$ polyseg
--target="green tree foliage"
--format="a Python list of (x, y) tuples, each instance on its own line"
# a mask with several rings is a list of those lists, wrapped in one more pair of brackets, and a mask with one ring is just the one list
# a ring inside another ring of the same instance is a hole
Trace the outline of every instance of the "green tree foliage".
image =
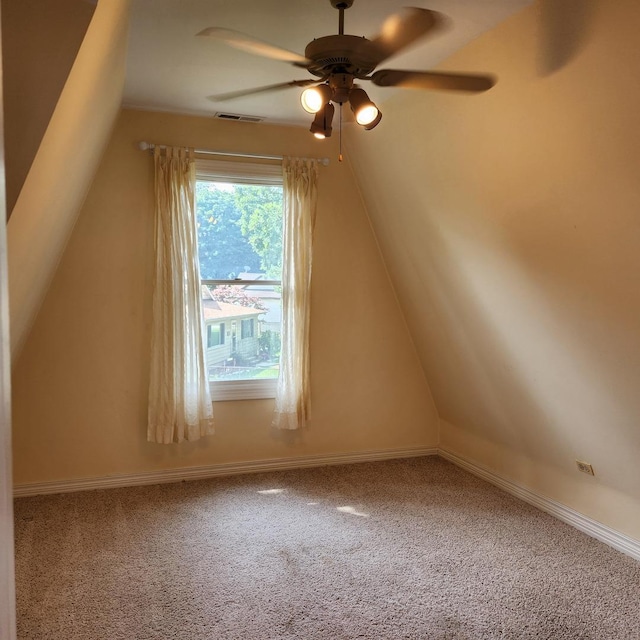
[(200, 272), (202, 279), (223, 279), (236, 277), (240, 272), (259, 269), (261, 258), (247, 241), (240, 227), (240, 219), (242, 212), (236, 205), (236, 198), (234, 190), (218, 188), (213, 183), (197, 182), (196, 187), (197, 219)]
[(280, 279), (282, 272), (282, 189), (274, 187), (238, 186), (236, 190), (236, 204), (241, 209), (240, 226), (243, 234), (248, 240), (255, 253), (259, 255), (261, 269), (270, 279)]
[(220, 279), (233, 278), (242, 272), (262, 272), (272, 279), (280, 279), (282, 268), (282, 188), (271, 186), (247, 185), (220, 185), (208, 182), (197, 182), (196, 189), (199, 252), (201, 277), (205, 279)]
[(259, 338), (260, 351), (268, 357), (279, 357), (281, 350), (281, 338), (280, 334), (271, 330), (264, 330)]

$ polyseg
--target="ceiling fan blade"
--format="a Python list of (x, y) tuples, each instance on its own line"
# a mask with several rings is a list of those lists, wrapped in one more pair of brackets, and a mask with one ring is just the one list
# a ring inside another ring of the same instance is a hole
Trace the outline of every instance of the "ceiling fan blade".
[(426, 89), (478, 92), (486, 91), (495, 85), (496, 79), (490, 75), (443, 73), (385, 69), (374, 72), (370, 78), (374, 85), (381, 86)]
[(207, 96), (207, 99), (213, 102), (219, 102), (252, 95), (285, 89), (291, 87), (302, 87), (318, 83), (320, 79), (316, 78), (311, 79), (297, 80), (284, 83), (280, 83), (231, 92)]
[(233, 47), (253, 54), (281, 61), (295, 64), (299, 66), (307, 66), (310, 62), (308, 59), (301, 55), (264, 42), (253, 37), (234, 30), (214, 27), (209, 27), (196, 34), (198, 36), (206, 36), (218, 39)]
[(380, 34), (371, 39), (379, 53), (377, 64), (381, 62), (430, 32), (445, 24), (445, 19), (443, 15), (437, 12), (426, 9), (407, 7), (403, 12), (391, 15), (384, 23)]

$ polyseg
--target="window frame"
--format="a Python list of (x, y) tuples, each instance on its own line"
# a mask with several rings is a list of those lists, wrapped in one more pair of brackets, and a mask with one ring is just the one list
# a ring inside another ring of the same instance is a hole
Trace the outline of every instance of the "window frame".
[[(281, 162), (275, 164), (238, 161), (227, 161), (196, 158), (196, 182), (219, 182), (232, 184), (266, 186), (270, 185), (283, 187), (282, 167)], [(225, 380), (209, 381), (211, 398), (213, 402), (221, 401), (267, 399), (273, 399), (276, 395), (278, 377), (269, 379), (237, 380)], [(237, 278), (233, 279), (217, 279), (213, 280), (201, 279), (201, 285), (211, 286), (222, 285), (262, 286), (267, 285), (282, 286), (282, 280), (248, 280)], [(254, 336), (256, 328), (254, 322)]]
[[(206, 325), (207, 331), (207, 344), (206, 348), (211, 349), (220, 346), (224, 346), (226, 337), (225, 336), (226, 326), (226, 322), (220, 322), (218, 323), (211, 323)], [(219, 342), (216, 344), (210, 344), (209, 338), (213, 335), (213, 331), (210, 331), (215, 325), (218, 329)]]
[(241, 339), (255, 338), (255, 318), (241, 319), (240, 329)]

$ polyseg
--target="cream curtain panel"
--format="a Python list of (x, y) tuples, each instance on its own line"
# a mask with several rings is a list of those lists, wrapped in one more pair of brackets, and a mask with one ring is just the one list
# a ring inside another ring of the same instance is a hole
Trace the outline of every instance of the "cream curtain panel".
[(147, 437), (150, 442), (170, 443), (196, 439), (213, 433), (213, 415), (205, 360), (201, 294), (198, 259), (195, 202), (195, 166), (192, 154), (184, 149), (168, 148), (163, 152), (157, 146), (154, 151), (155, 179), (155, 257), (156, 261), (153, 300), (152, 343)]
[(274, 426), (283, 429), (297, 429), (305, 426), (309, 418), (310, 410), (309, 335), (310, 301), (310, 289), (312, 265), (312, 240), (316, 214), (318, 165), (317, 160), (285, 158), (283, 162), (283, 263), (282, 286), (282, 344), (279, 375), (275, 403)]

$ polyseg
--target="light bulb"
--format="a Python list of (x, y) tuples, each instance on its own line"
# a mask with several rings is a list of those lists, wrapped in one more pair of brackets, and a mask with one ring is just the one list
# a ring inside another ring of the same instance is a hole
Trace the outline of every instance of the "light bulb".
[(301, 103), (303, 108), (309, 113), (317, 113), (323, 106), (322, 96), (318, 90), (314, 87), (303, 90), (301, 97)]
[(321, 84), (304, 90), (301, 95), (301, 103), (303, 108), (309, 113), (315, 114), (320, 111), (325, 104), (331, 99), (332, 92), (329, 86), (325, 84)]
[(369, 98), (365, 91), (358, 86), (354, 86), (349, 93), (349, 101), (357, 123), (366, 128), (372, 128), (380, 121), (381, 115), (377, 107)]
[(358, 110), (356, 114), (356, 120), (358, 124), (363, 125), (367, 125), (373, 122), (377, 117), (379, 112), (376, 106), (372, 104), (369, 104)]

